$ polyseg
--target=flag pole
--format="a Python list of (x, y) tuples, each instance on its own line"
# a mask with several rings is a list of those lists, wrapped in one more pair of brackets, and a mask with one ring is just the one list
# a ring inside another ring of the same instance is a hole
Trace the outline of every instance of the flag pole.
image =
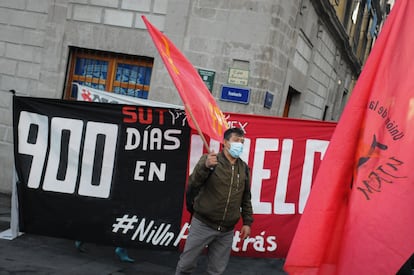
[(201, 138), (203, 142), (205, 147), (210, 154), (210, 149), (204, 136), (199, 126), (197, 121), (196, 121), (194, 116), (189, 105), (187, 104), (185, 104), (185, 108), (188, 112), (189, 115), (195, 126), (197, 131)]

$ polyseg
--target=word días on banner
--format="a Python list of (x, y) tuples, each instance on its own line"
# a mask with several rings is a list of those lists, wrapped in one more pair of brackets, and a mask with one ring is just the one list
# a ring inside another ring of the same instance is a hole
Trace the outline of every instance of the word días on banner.
[(168, 129), (164, 131), (159, 128), (153, 128), (149, 127), (142, 130), (135, 128), (130, 127), (126, 129), (126, 135), (127, 137), (125, 146), (125, 150), (141, 150), (145, 151), (164, 150), (177, 150), (180, 146), (180, 139), (176, 136), (180, 136), (182, 134), (182, 130), (178, 129)]

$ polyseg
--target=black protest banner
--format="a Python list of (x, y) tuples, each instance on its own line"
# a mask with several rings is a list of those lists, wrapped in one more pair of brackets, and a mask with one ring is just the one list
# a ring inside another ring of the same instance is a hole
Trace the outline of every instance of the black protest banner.
[(81, 102), (14, 96), (14, 124), (15, 163), (19, 181), (17, 187), (19, 200), (20, 230), (25, 232), (114, 245), (175, 249), (181, 237), (180, 226), (182, 211), (184, 187), (186, 178), (190, 131), (183, 110), (154, 107)]

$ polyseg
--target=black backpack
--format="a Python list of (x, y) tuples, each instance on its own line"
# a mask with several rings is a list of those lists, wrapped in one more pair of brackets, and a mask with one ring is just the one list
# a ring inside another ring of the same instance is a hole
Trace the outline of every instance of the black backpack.
[[(196, 198), (200, 191), (203, 185), (196, 187), (193, 186), (188, 184), (185, 195), (186, 205), (187, 210), (191, 215), (195, 212), (193, 207), (195, 198)], [(248, 166), (246, 165), (245, 171), (246, 175), (245, 190), (244, 192), (249, 191), (250, 187), (248, 180), (249, 170)], [(212, 173), (213, 173), (214, 169), (209, 171), (211, 172), (210, 173), (206, 179), (206, 182)]]

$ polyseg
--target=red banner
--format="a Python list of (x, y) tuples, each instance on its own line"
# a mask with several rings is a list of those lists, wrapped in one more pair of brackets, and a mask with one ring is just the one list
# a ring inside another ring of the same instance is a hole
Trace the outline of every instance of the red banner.
[(412, 78), (414, 71), (414, 57), (412, 27), (414, 23), (414, 2), (410, 0), (398, 0), (393, 8), (372, 51), (332, 138), (326, 157), (322, 163), (303, 216), (301, 220), (286, 261), (286, 270), (291, 274), (396, 274), (399, 269), (413, 253), (414, 241), (414, 221), (413, 217), (414, 203), (412, 196), (414, 189), (414, 155), (411, 150), (414, 138), (413, 128), (414, 108), (414, 82)]
[(224, 132), (228, 127), (225, 119), (214, 98), (200, 77), (198, 73), (187, 59), (175, 46), (172, 42), (149, 22), (144, 15), (142, 18), (165, 65), (177, 89), (184, 104), (187, 117), (191, 128), (202, 131), (206, 135), (219, 141), (222, 141)]
[[(252, 179), (251, 186), (254, 221), (250, 238), (245, 241), (240, 240), (239, 232), (241, 225), (237, 225), (233, 243), (233, 254), (240, 256), (259, 257), (286, 257), (289, 247), (309, 194), (313, 179), (329, 142), (332, 133), (336, 125), (335, 123), (304, 120), (300, 120), (238, 114), (228, 114), (227, 119), (231, 127), (242, 127), (246, 133), (245, 143), (242, 158), (248, 163), (251, 170)], [(189, 166), (190, 174), (200, 156), (204, 153), (201, 138), (194, 132), (191, 139), (190, 162)], [(210, 139), (210, 148), (217, 152), (220, 148), (219, 142)], [(184, 209), (183, 228), (188, 227), (189, 215)]]

